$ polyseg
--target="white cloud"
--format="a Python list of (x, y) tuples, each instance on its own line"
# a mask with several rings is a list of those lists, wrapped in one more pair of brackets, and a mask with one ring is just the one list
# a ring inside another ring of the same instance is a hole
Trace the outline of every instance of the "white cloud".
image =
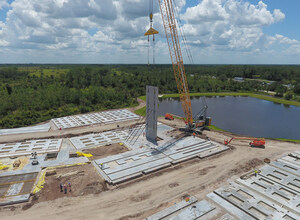
[(275, 9), (272, 14), (267, 8), (267, 5), (260, 0), (257, 5), (244, 1), (229, 0), (202, 0), (196, 7), (188, 8), (182, 17), (188, 22), (184, 25), (184, 29), (187, 35), (195, 41), (200, 40), (202, 44), (198, 46), (210, 46), (220, 50), (226, 50), (247, 51), (255, 53), (264, 49), (268, 41), (266, 40), (267, 36), (263, 32), (262, 28), (267, 25), (271, 25), (285, 18), (285, 16), (279, 9)]
[(274, 13), (273, 11), (275, 22), (277, 22), (283, 20), (285, 18), (285, 14), (284, 14), (278, 9), (274, 9)]
[(279, 41), (279, 43), (284, 44), (299, 44), (299, 41), (295, 40), (296, 39), (291, 39), (282, 35), (278, 34), (276, 34), (275, 37), (275, 39)]
[(296, 55), (300, 55), (300, 44), (296, 44), (298, 45), (293, 45), (290, 47), (285, 51), (287, 54)]
[(220, 20), (224, 20), (227, 15), (225, 10), (222, 6), (222, 0), (204, 0), (196, 6), (187, 9), (185, 14), (181, 17), (190, 23), (209, 22)]
[(7, 0), (0, 0), (0, 10), (5, 7), (9, 6), (9, 3), (8, 5)]
[[(127, 59), (127, 63), (146, 62), (147, 58), (147, 39), (143, 34), (149, 26), (149, 0), (143, 0), (22, 0), (15, 0), (10, 6), (5, 23), (0, 22), (0, 48), (7, 53), (18, 54), (25, 61), (32, 58), (31, 62), (46, 62), (48, 58), (54, 62), (86, 61), (91, 62), (121, 62)], [(196, 58), (200, 53), (199, 60), (209, 54), (213, 57), (219, 52), (224, 53), (230, 51), (237, 54), (244, 53), (250, 53), (254, 54), (273, 49), (271, 47), (277, 44), (294, 46), (294, 50), (297, 51), (298, 41), (282, 35), (268, 36), (263, 33), (263, 27), (271, 25), (284, 19), (285, 15), (277, 8), (272, 12), (268, 9), (266, 4), (260, 1), (256, 4), (250, 3), (245, 0), (202, 0), (196, 6), (185, 9), (186, 0), (176, 0), (176, 5), (181, 12), (180, 17), (184, 24), (184, 29)], [(166, 44), (165, 36), (159, 9), (158, 1), (154, 0), (154, 27), (160, 32), (156, 39), (157, 60), (161, 62), (169, 62), (168, 48)], [(7, 1), (0, 0), (0, 9), (4, 5)], [(0, 55), (0, 61), (7, 58)], [(202, 52), (201, 48), (206, 48)]]

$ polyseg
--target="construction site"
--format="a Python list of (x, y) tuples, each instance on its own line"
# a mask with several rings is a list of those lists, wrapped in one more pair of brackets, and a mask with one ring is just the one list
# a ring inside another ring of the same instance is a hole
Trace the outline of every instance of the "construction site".
[[(56, 118), (35, 126), (0, 130), (0, 219), (118, 219), (122, 220), (137, 219), (157, 220), (174, 219), (217, 219), (221, 220), (248, 219), (300, 219), (300, 143), (251, 137), (238, 136), (226, 131), (212, 131), (208, 128), (213, 122), (213, 118), (208, 116), (205, 97), (202, 98), (203, 108), (197, 110), (197, 114), (193, 114), (191, 101), (182, 56), (172, 1), (162, 0), (159, 3), (177, 86), (184, 117), (179, 117), (169, 113), (164, 116), (158, 116), (159, 100), (159, 88), (152, 85), (145, 87), (146, 101), (138, 98), (139, 106), (132, 108), (117, 109)], [(150, 29), (144, 34), (150, 38), (159, 33), (152, 26), (153, 15), (151, 11), (150, 16)], [(145, 107), (144, 116), (137, 115), (133, 111)]]
[[(300, 181), (299, 144), (272, 140), (267, 140), (264, 147), (249, 146), (249, 138), (237, 137), (233, 142), (227, 141), (228, 137), (234, 137), (230, 133), (204, 130), (198, 133), (182, 131), (183, 120), (175, 118), (171, 120), (157, 116), (158, 88), (149, 86), (147, 90), (147, 102), (139, 100), (140, 104), (137, 108), (146, 106), (146, 117), (140, 117), (131, 112), (135, 109), (123, 109), (57, 118), (36, 127), (30, 127), (10, 130), (0, 136), (0, 157), (1, 167), (0, 176), (1, 196), (0, 201), (1, 219), (30, 219), (34, 216), (63, 219), (69, 218), (130, 219), (300, 219), (299, 200)], [(66, 193), (60, 191), (60, 184), (71, 184)]]

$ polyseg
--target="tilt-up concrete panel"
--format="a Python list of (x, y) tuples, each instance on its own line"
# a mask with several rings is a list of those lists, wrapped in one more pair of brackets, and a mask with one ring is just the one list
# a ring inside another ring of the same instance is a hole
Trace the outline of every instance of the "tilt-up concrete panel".
[(61, 146), (62, 140), (63, 139), (42, 139), (40, 140), (30, 140), (18, 143), (12, 143), (0, 144), (0, 158), (5, 157), (20, 156), (25, 155), (29, 155), (33, 152), (42, 153), (54, 152), (58, 152)]
[(188, 220), (195, 220), (205, 216), (208, 213), (215, 209), (215, 206), (205, 200), (201, 200), (203, 201), (198, 202), (193, 205), (186, 208), (179, 212), (178, 215), (174, 216), (170, 218), (166, 218), (166, 219), (171, 220), (183, 220), (181, 219)]
[(152, 143), (156, 143), (157, 133), (157, 127), (158, 107), (158, 88), (156, 87), (150, 86), (146, 86), (146, 136), (147, 140), (151, 141)]
[[(287, 210), (280, 205), (276, 204), (266, 197), (255, 192), (241, 185), (235, 183), (231, 183), (229, 187), (222, 187), (214, 191), (214, 193), (243, 211), (256, 219), (283, 219), (287, 215), (297, 220), (298, 215)], [(226, 209), (226, 205), (222, 207)], [(222, 205), (222, 203), (219, 204)]]
[(261, 195), (266, 197), (279, 205), (284, 208), (298, 215), (300, 215), (300, 205), (299, 207), (300, 196), (297, 192), (291, 189), (279, 184), (277, 184), (271, 180), (258, 175), (257, 177), (252, 177), (246, 180), (238, 179), (237, 178), (236, 182), (253, 191)]
[(296, 192), (300, 193), (300, 178), (295, 175), (292, 174), (281, 170), (279, 168), (271, 166), (265, 166), (261, 168), (260, 167), (260, 171), (259, 175), (271, 180), (284, 186), (296, 191)]
[(103, 112), (93, 113), (80, 115), (68, 116), (59, 118), (55, 118), (50, 121), (59, 129), (64, 129), (76, 127), (92, 125), (99, 124), (107, 124), (121, 122), (121, 121), (134, 120), (139, 118), (137, 115), (125, 109), (120, 109), (122, 110), (115, 110)]
[(169, 207), (159, 212), (154, 214), (154, 215), (148, 217), (146, 220), (159, 220), (164, 219), (168, 217), (174, 213), (179, 211), (183, 209), (192, 204), (196, 203), (199, 200), (196, 197), (192, 196), (191, 196), (188, 202), (184, 200)]
[(270, 164), (270, 165), (278, 168), (286, 172), (290, 173), (299, 177), (300, 177), (300, 167), (294, 164), (292, 164), (290, 163), (279, 159), (278, 161), (275, 161)]

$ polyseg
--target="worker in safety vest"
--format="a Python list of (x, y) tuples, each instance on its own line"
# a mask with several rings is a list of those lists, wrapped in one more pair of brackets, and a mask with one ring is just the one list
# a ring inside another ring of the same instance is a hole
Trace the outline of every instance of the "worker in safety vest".
[(194, 131), (193, 135), (195, 139), (195, 137), (196, 135)]
[(258, 172), (259, 171), (255, 169), (254, 171), (255, 175), (256, 178), (258, 173)]

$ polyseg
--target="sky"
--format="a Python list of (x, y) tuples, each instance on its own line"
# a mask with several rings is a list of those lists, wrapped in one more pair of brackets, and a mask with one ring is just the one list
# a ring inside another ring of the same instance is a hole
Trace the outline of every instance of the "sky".
[[(126, 64), (144, 64), (148, 62), (148, 42), (144, 34), (149, 27), (149, 0), (0, 0), (0, 63), (63, 63)], [(176, 5), (182, 29), (183, 29), (195, 64), (300, 64), (300, 30), (299, 26), (300, 16), (300, 0), (294, 0), (187, 0), (174, 0)], [(155, 63), (170, 63), (170, 57), (159, 8), (159, 0), (153, 0), (154, 26), (159, 32), (155, 40)], [(184, 63), (191, 64), (182, 45)]]

